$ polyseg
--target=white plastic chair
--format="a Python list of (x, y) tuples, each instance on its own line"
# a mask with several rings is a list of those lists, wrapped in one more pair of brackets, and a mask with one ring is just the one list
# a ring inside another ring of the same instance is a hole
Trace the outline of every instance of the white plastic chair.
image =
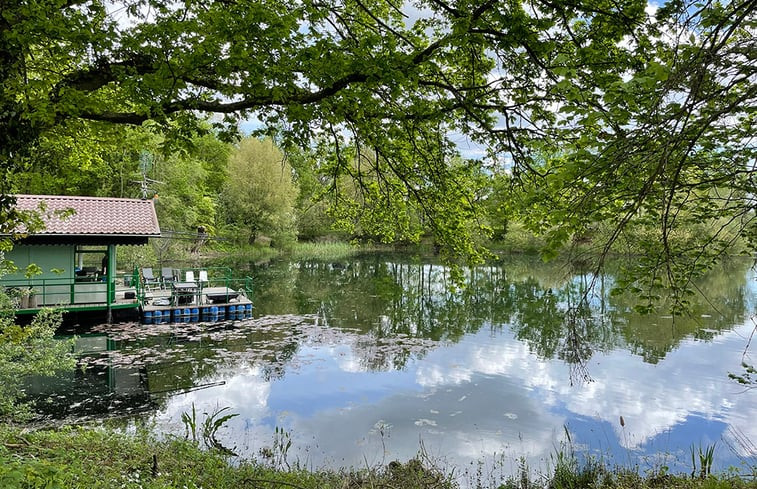
[(199, 282), (201, 286), (206, 286), (209, 282), (208, 278), (208, 274), (207, 270), (200, 270), (199, 273), (199, 278), (198, 282)]
[(194, 272), (194, 271), (189, 270), (191, 271), (186, 271), (185, 280), (185, 282), (189, 282), (194, 283), (196, 282)]

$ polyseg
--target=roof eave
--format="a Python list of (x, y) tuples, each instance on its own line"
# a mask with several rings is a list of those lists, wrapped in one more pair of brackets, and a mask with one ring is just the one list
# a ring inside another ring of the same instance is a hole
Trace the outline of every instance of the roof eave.
[(63, 245), (77, 244), (88, 245), (134, 245), (147, 244), (149, 238), (159, 238), (161, 235), (130, 234), (132, 235), (120, 234), (115, 235), (93, 234), (34, 234), (18, 239), (14, 240), (15, 244), (41, 244), (54, 245), (58, 244)]

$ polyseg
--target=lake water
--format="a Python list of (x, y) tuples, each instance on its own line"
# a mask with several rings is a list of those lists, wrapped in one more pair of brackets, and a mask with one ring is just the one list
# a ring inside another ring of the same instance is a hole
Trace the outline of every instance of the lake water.
[(365, 467), (421, 455), (468, 480), (497, 480), (516, 471), (523, 460), (534, 469), (548, 469), (558, 450), (570, 449), (643, 471), (663, 466), (690, 473), (692, 450), (715, 445), (715, 470), (757, 465), (757, 389), (746, 389), (728, 376), (743, 373), (741, 361), (755, 327), (755, 276), (747, 263), (730, 263), (698, 286), (705, 296), (694, 299), (691, 316), (683, 318), (634, 314), (632, 296), (610, 296), (612, 276), (600, 277), (586, 303), (580, 300), (592, 277), (527, 259), (468, 270), (465, 289), (453, 290), (444, 266), (397, 256), (370, 256), (343, 262), (279, 262), (255, 268), (254, 318), (235, 322), (149, 325), (101, 325), (80, 334), (76, 347), (81, 356), (77, 370), (52, 380), (35, 379), (28, 388), (42, 415), (70, 419), (122, 416), (146, 422), (158, 432), (184, 434), (183, 414), (196, 410), (198, 422), (216, 410), (235, 414), (217, 434), (219, 442), (241, 456), (258, 458), (282, 466), (298, 464), (308, 467)]

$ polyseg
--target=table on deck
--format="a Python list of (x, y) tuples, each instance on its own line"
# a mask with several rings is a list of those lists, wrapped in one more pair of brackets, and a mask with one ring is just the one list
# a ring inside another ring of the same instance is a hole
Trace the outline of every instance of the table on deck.
[(227, 303), (238, 298), (240, 293), (232, 289), (225, 287), (214, 287), (212, 288), (205, 289), (205, 294), (209, 302), (215, 304), (223, 303)]
[(172, 284), (173, 292), (172, 302), (174, 305), (193, 304), (191, 303), (199, 304), (199, 287), (197, 283), (193, 282), (176, 282)]

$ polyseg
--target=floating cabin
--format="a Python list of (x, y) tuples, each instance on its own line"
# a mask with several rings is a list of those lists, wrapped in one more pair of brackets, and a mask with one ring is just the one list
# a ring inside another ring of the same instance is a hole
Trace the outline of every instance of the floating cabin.
[[(251, 278), (232, 280), (230, 271), (225, 270), (221, 279), (209, 278), (207, 270), (172, 270), (171, 277), (160, 276), (154, 280), (145, 280), (143, 269), (117, 273), (116, 245), (146, 245), (149, 238), (159, 238), (161, 234), (153, 200), (72, 196), (16, 195), (16, 210), (38, 212), (45, 229), (34, 233), (18, 232), (13, 237), (13, 249), (3, 256), (13, 262), (17, 270), (1, 277), (0, 284), (15, 303), (18, 315), (34, 314), (44, 307), (60, 307), (69, 315), (83, 313), (102, 315), (104, 320), (111, 322), (114, 316), (128, 318), (140, 317), (145, 323), (245, 317), (251, 316), (252, 304), (247, 297), (251, 284)], [(185, 272), (188, 278), (197, 273), (203, 281), (179, 281)], [(29, 264), (35, 268), (36, 273), (26, 276)]]

